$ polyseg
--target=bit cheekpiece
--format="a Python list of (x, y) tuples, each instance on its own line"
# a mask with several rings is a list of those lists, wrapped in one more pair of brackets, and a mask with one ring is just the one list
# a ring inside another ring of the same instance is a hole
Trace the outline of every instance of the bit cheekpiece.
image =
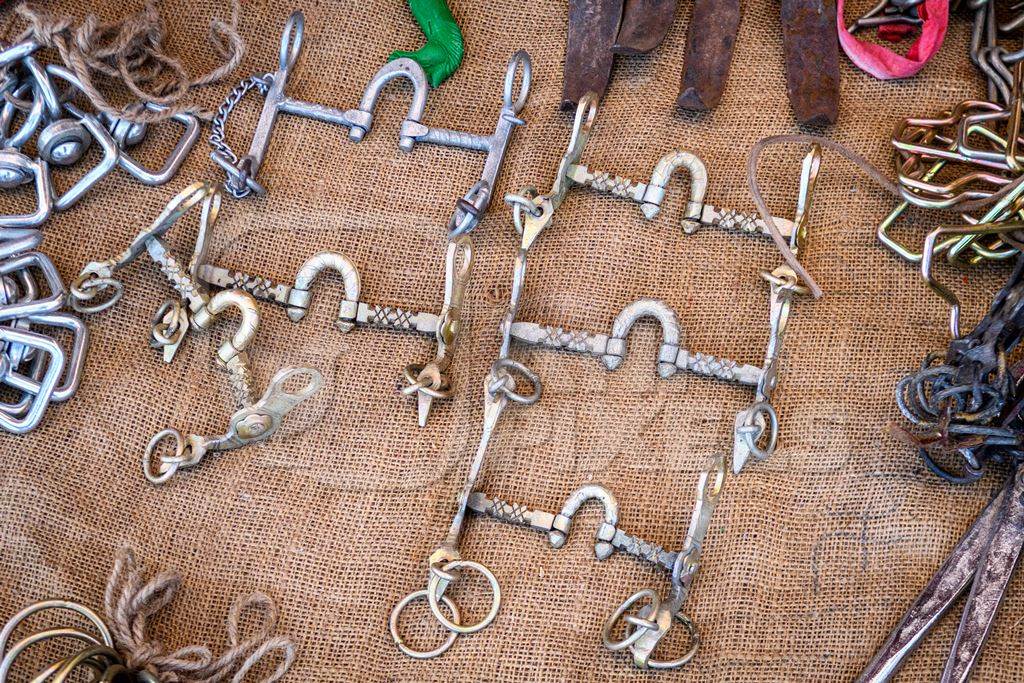
[[(233, 307), (240, 315), (241, 321), (236, 331), (217, 351), (218, 362), (229, 374), (232, 392), (239, 409), (230, 418), (228, 431), (221, 436), (210, 438), (193, 435), (185, 437), (175, 429), (165, 429), (154, 436), (145, 450), (142, 460), (144, 475), (156, 485), (165, 482), (181, 468), (195, 466), (208, 453), (237, 449), (269, 438), (280, 426), (286, 414), (317, 391), (323, 382), (320, 373), (310, 368), (285, 368), (276, 373), (262, 397), (256, 401), (248, 351), (259, 325), (259, 315), (254, 297), (241, 290), (222, 291), (210, 296), (196, 276), (197, 263), (205, 249), (204, 237), (209, 235), (218, 216), (221, 200), (221, 186), (200, 182), (191, 185), (173, 199), (149, 228), (138, 235), (124, 252), (109, 260), (88, 264), (72, 287), (70, 300), (78, 311), (90, 313), (102, 311), (116, 303), (123, 293), (123, 286), (113, 275), (146, 251), (180, 295), (180, 301), (171, 300), (163, 305), (154, 320), (152, 345), (163, 352), (165, 361), (172, 361), (191, 327), (208, 330), (217, 318)], [(200, 239), (191, 262), (185, 267), (168, 248), (162, 237), (178, 220), (193, 208), (201, 205)], [(156, 456), (156, 449), (166, 438), (174, 442), (173, 454)], [(304, 376), (307, 385), (296, 391), (285, 388), (287, 381)]]
[[(484, 381), (483, 431), (446, 538), (429, 557), (427, 587), (409, 594), (394, 607), (389, 624), (396, 646), (409, 657), (425, 659), (443, 655), (460, 636), (485, 629), (496, 617), (502, 600), (499, 584), (492, 572), (480, 563), (462, 559), (458, 549), (468, 511), (546, 534), (551, 547), (562, 548), (570, 532), (573, 516), (590, 500), (602, 504), (604, 516), (595, 536), (595, 556), (602, 561), (618, 550), (671, 573), (672, 594), (663, 601), (654, 590), (643, 590), (626, 600), (606, 623), (602, 636), (610, 651), (630, 649), (639, 668), (675, 668), (687, 663), (694, 657), (700, 640), (694, 623), (681, 612), (699, 564), (700, 552), (725, 476), (724, 456), (716, 456), (700, 477), (691, 524), (681, 551), (673, 552), (624, 532), (618, 525), (619, 505), (613, 494), (598, 484), (587, 484), (571, 495), (557, 515), (476, 491), (486, 454), (500, 417), (510, 402), (529, 406), (541, 398), (541, 379), (527, 367), (509, 357), (512, 341), (589, 355), (600, 359), (610, 371), (620, 367), (627, 351), (626, 338), (636, 321), (650, 317), (661, 323), (662, 343), (657, 360), (658, 374), (665, 379), (683, 370), (757, 387), (756, 403), (737, 417), (733, 468), (738, 472), (750, 454), (766, 458), (775, 447), (778, 421), (768, 401), (776, 383), (776, 368), (791, 294), (802, 289), (794, 275), (783, 267), (764, 277), (772, 283), (771, 333), (764, 367), (745, 366), (685, 350), (676, 312), (659, 299), (641, 299), (626, 307), (613, 323), (610, 336), (516, 321), (525, 282), (528, 251), (550, 223), (571, 187), (583, 185), (640, 203), (647, 219), (656, 216), (671, 172), (684, 165), (691, 171), (691, 192), (685, 220), (714, 223), (719, 213), (703, 203), (708, 174), (698, 156), (681, 150), (667, 155), (657, 166), (651, 184), (640, 184), (611, 174), (592, 172), (580, 162), (597, 114), (597, 96), (591, 93), (580, 100), (569, 144), (550, 192), (542, 195), (531, 189), (505, 198), (513, 209), (513, 222), (522, 239), (515, 261), (509, 309), (500, 326), (502, 341), (498, 357)], [(419, 651), (407, 646), (400, 633), (400, 615), (411, 602), (425, 598), (435, 619), (449, 632), (447, 638), (433, 651)], [(485, 617), (473, 624), (464, 624), (461, 611), (445, 591), (460, 578), (462, 569), (480, 573), (489, 583), (492, 601)], [(791, 245), (796, 248), (805, 237), (807, 212), (821, 151), (816, 146), (805, 161), (796, 221), (790, 224)], [(681, 624), (690, 636), (690, 646), (682, 656), (667, 661), (654, 658), (655, 648), (675, 622)], [(628, 624), (625, 636), (618, 640), (613, 634), (621, 620)], [(643, 600), (648, 601), (634, 613), (633, 608)]]
[[(279, 113), (296, 115), (347, 128), (350, 141), (359, 142), (373, 129), (375, 107), (384, 88), (393, 80), (409, 80), (414, 93), (399, 133), (399, 149), (410, 153), (417, 144), (426, 143), (486, 153), (481, 178), (457, 201), (447, 225), (449, 240), (446, 256), (444, 304), (439, 314), (411, 311), (397, 306), (360, 302), (359, 277), (354, 263), (340, 254), (327, 252), (316, 255), (301, 269), (294, 286), (280, 285), (265, 277), (207, 264), (203, 247), (196, 272), (199, 278), (213, 286), (245, 289), (254, 296), (288, 306), (289, 319), (300, 321), (308, 308), (310, 282), (319, 270), (330, 266), (341, 274), (345, 284), (345, 297), (340, 306), (337, 327), (346, 333), (358, 325), (408, 331), (434, 336), (437, 342), (437, 356), (426, 364), (408, 364), (402, 373), (401, 393), (417, 400), (418, 423), (425, 427), (434, 400), (451, 396), (450, 370), (460, 327), (460, 312), (471, 271), (472, 251), (468, 236), (488, 209), (513, 131), (525, 122), (519, 117), (529, 94), (532, 70), (529, 54), (520, 50), (510, 60), (505, 75), (503, 101), (494, 133), (488, 136), (433, 127), (423, 122), (430, 85), (423, 68), (411, 58), (397, 58), (382, 67), (370, 81), (356, 109), (344, 110), (292, 99), (285, 94), (286, 83), (300, 54), (304, 32), (304, 16), (299, 12), (292, 13), (282, 35), (278, 71), (244, 80), (226, 99), (214, 120), (211, 133), (212, 157), (227, 173), (226, 190), (236, 198), (267, 192), (257, 179)], [(254, 88), (265, 97), (261, 114), (247, 154), (241, 158), (228, 146), (225, 136), (226, 121), (242, 97)]]

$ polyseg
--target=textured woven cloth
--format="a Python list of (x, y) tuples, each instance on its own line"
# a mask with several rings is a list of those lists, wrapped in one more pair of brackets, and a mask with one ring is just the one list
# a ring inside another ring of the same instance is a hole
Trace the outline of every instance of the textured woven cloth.
[[(474, 234), (476, 263), (465, 312), (468, 327), (454, 365), (455, 399), (436, 406), (428, 427), (417, 429), (414, 404), (395, 390), (402, 367), (432, 357), (430, 340), (365, 329), (342, 335), (331, 324), (341, 289), (333, 278), (315, 292), (311, 315), (296, 325), (269, 304), (251, 354), (259, 388), (283, 365), (308, 365), (322, 370), (326, 384), (265, 444), (211, 458), (157, 489), (141, 477), (140, 457), (151, 435), (168, 426), (203, 435), (222, 432), (232, 409), (228, 383), (213, 354), (231, 325), (192, 335), (169, 366), (147, 344), (151, 315), (172, 292), (154, 264), (143, 257), (124, 272), (125, 297), (114, 310), (88, 318), (93, 338), (84, 383), (75, 400), (52, 408), (42, 427), (27, 437), (0, 436), (0, 613), (9, 615), (32, 600), (60, 596), (98, 606), (116, 547), (130, 541), (148, 564), (179, 568), (186, 587), (161, 627), (168, 644), (223, 643), (222, 618), (236, 595), (260, 589), (274, 596), (301, 650), (290, 680), (406, 679), (441, 680), (644, 678), (627, 660), (600, 646), (601, 623), (622, 600), (640, 588), (668, 589), (664, 574), (622, 555), (596, 562), (591, 541), (598, 511), (586, 508), (565, 548), (553, 551), (541, 535), (471, 517), (462, 555), (490, 566), (502, 584), (502, 611), (490, 629), (462, 639), (441, 659), (418, 663), (397, 652), (386, 627), (393, 604), (426, 582), (426, 558), (445, 533), (481, 429), (482, 380), (498, 348), (497, 324), (507, 304), (516, 239), (506, 208), (498, 201)], [(892, 386), (927, 353), (945, 348), (947, 309), (914, 271), (878, 246), (873, 229), (893, 205), (840, 159), (826, 154), (803, 259), (825, 289), (824, 299), (799, 299), (792, 312), (777, 403), (782, 427), (778, 452), (728, 481), (708, 537), (704, 562), (686, 609), (703, 633), (700, 654), (672, 680), (839, 680), (856, 675), (1000, 482), (995, 474), (970, 487), (954, 488), (929, 475), (912, 452), (885, 432), (895, 414)], [(289, 281), (306, 258), (323, 249), (346, 253), (360, 269), (364, 298), (427, 311), (441, 306), (445, 225), (454, 202), (477, 177), (481, 156), (423, 145), (402, 156), (395, 138), (410, 92), (397, 84), (382, 99), (371, 136), (357, 146), (338, 128), (286, 115), (279, 122), (260, 178), (271, 190), (265, 199), (226, 200), (211, 254), (216, 263)], [(658, 380), (654, 368), (659, 331), (647, 322), (637, 326), (625, 366), (611, 374), (593, 359), (512, 347), (545, 381), (540, 404), (506, 412), (486, 463), (481, 486), (489, 493), (551, 511), (584, 482), (600, 481), (617, 495), (624, 529), (667, 547), (679, 548), (691, 511), (695, 480), (708, 454), (731, 451), (732, 420), (751, 392), (690, 375)], [(573, 192), (533, 251), (520, 318), (605, 332), (621, 307), (640, 297), (664, 298), (678, 313), (688, 348), (759, 365), (768, 336), (767, 287), (758, 274), (780, 262), (769, 240), (706, 229), (687, 237), (679, 230), (684, 184), (674, 180), (663, 215), (647, 223), (635, 205), (585, 191)], [(753, 209), (742, 174), (749, 147), (764, 135), (796, 131), (787, 103), (777, 4), (746, 1), (731, 81), (720, 109), (700, 117), (674, 111), (691, 7), (684, 1), (664, 45), (649, 56), (619, 60), (584, 161), (642, 181), (664, 153), (679, 146), (698, 152), (709, 165), (709, 202), (745, 211)], [(506, 61), (520, 47), (533, 54), (534, 88), (508, 156), (499, 192), (550, 185), (568, 139), (572, 116), (558, 110), (567, 18), (564, 1), (451, 2), (466, 37), (467, 58), (454, 77), (430, 95), (425, 120), (432, 125), (488, 133), (494, 128)], [(417, 47), (423, 40), (403, 2), (372, 0), (363, 3), (305, 2), (307, 40), (288, 87), (294, 97), (350, 109), (392, 49)], [(892, 165), (888, 136), (897, 117), (937, 112), (984, 90), (966, 56), (968, 25), (958, 16), (937, 59), (909, 82), (879, 83), (844, 63), (840, 124), (827, 132), (884, 168)], [(221, 178), (201, 142), (170, 186), (145, 189), (120, 171), (46, 226), (45, 248), (68, 281), (88, 262), (118, 252), (189, 181)], [(1016, 582), (975, 675), (986, 682), (1024, 680), (1020, 645), (1024, 596)], [(290, 3), (247, 1), (240, 28), (251, 48), (237, 77), (273, 70)], [(187, 0), (163, 5), (175, 49), (197, 73), (214, 62), (204, 35), (211, 16), (227, 11), (221, 3)], [(761, 178), (774, 214), (792, 217), (802, 149), (767, 154)], [(935, 679), (955, 630), (956, 617), (944, 619), (903, 669), (907, 679)], [(966, 320), (977, 320), (1006, 270), (940, 271), (966, 296)], [(443, 635), (418, 603), (407, 627), (416, 646), (433, 646)], [(229, 125), (228, 138), (245, 149), (259, 104), (246, 99)], [(899, 232), (918, 243), (935, 218), (913, 213)], [(172, 144), (171, 124), (139, 153), (151, 163)], [(182, 254), (190, 254), (196, 224), (185, 222), (170, 237)], [(484, 594), (473, 586), (459, 596), (471, 616), (482, 616)], [(97, 7), (108, 19), (136, 6), (127, 0)], [(29, 197), (2, 193), (0, 208), (14, 213)], [(204, 104), (215, 107), (227, 86), (204, 93)]]

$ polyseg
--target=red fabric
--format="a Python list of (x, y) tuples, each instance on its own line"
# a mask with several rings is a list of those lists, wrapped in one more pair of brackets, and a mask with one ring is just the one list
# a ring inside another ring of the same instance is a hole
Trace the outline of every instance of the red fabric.
[[(840, 44), (852, 62), (866, 72), (882, 80), (905, 78), (917, 74), (940, 48), (947, 30), (949, 18), (949, 0), (926, 0), (918, 7), (923, 23), (921, 34), (908, 50), (905, 56), (897, 53), (883, 46), (858, 39), (847, 30), (844, 18), (844, 0), (837, 0), (837, 27)], [(879, 37), (894, 42), (906, 37), (914, 28), (907, 25), (887, 25), (878, 28)]]

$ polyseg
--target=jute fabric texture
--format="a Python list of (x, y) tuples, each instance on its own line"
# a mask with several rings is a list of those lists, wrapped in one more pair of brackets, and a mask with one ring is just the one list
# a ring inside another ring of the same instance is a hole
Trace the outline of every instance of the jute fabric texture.
[[(454, 365), (455, 399), (436, 406), (427, 429), (416, 428), (414, 404), (395, 390), (402, 366), (432, 357), (429, 340), (364, 329), (342, 335), (331, 324), (342, 289), (334, 278), (316, 290), (310, 316), (296, 325), (269, 303), (251, 353), (259, 388), (285, 364), (320, 368), (326, 384), (265, 444), (211, 458), (158, 489), (141, 478), (140, 456), (151, 435), (168, 426), (199, 434), (222, 433), (232, 409), (228, 383), (213, 354), (232, 324), (192, 336), (169, 366), (147, 344), (152, 313), (174, 292), (145, 256), (123, 273), (127, 292), (114, 310), (88, 318), (93, 338), (84, 383), (75, 400), (52, 409), (42, 427), (27, 437), (0, 436), (0, 613), (11, 614), (32, 600), (61, 596), (99, 607), (115, 549), (129, 541), (148, 565), (179, 568), (186, 588), (161, 626), (167, 642), (224, 644), (222, 618), (237, 595), (263, 589), (279, 602), (283, 631), (300, 641), (295, 681), (650, 678), (599, 645), (601, 623), (625, 597), (645, 586), (668, 591), (666, 576), (623, 555), (597, 563), (591, 541), (598, 511), (584, 510), (566, 547), (556, 551), (539, 534), (471, 518), (462, 555), (490, 566), (503, 585), (502, 611), (493, 625), (429, 663), (411, 661), (396, 650), (387, 631), (388, 612), (402, 596), (426, 585), (426, 558), (445, 533), (481, 428), (483, 378), (496, 354), (517, 239), (500, 199), (473, 235), (476, 260), (465, 312), (467, 328)], [(986, 502), (1003, 474), (961, 489), (940, 482), (885, 428), (896, 415), (892, 386), (928, 352), (946, 348), (947, 310), (915, 271), (879, 247), (873, 229), (894, 205), (831, 153), (823, 164), (804, 260), (827, 292), (820, 300), (801, 299), (793, 307), (777, 404), (782, 426), (779, 451), (727, 482), (687, 611), (702, 630), (702, 650), (691, 666), (663, 677), (675, 680), (839, 680), (854, 677)], [(338, 128), (286, 115), (279, 121), (261, 175), (268, 197), (226, 202), (211, 253), (217, 264), (289, 281), (306, 258), (324, 249), (346, 253), (360, 269), (365, 299), (436, 312), (441, 304), (445, 224), (455, 201), (478, 176), (480, 155), (422, 145), (406, 156), (397, 151), (398, 126), (410, 99), (407, 86), (394, 85), (381, 100), (372, 134), (357, 146)], [(483, 490), (553, 512), (577, 487), (596, 480), (616, 492), (624, 529), (667, 547), (680, 547), (691, 509), (696, 478), (708, 454), (731, 451), (732, 418), (752, 399), (749, 391), (690, 375), (658, 380), (654, 368), (660, 331), (646, 321), (635, 329), (625, 366), (611, 374), (593, 359), (512, 347), (545, 381), (540, 403), (506, 412), (484, 468)], [(688, 348), (760, 365), (768, 335), (767, 286), (758, 274), (780, 263), (769, 240), (706, 229), (686, 237), (679, 227), (686, 181), (681, 173), (658, 220), (644, 221), (636, 205), (575, 190), (533, 250), (520, 319), (606, 332), (620, 309), (639, 297), (663, 298), (678, 312)], [(796, 131), (787, 103), (777, 3), (746, 1), (732, 76), (721, 108), (703, 116), (674, 111), (691, 5), (683, 1), (665, 44), (650, 56), (619, 59), (584, 160), (593, 167), (645, 180), (662, 154), (680, 146), (700, 153), (710, 169), (710, 203), (751, 211), (743, 171), (749, 147), (762, 136)], [(468, 50), (462, 70), (428, 98), (428, 124), (489, 134), (499, 111), (505, 62), (524, 47), (533, 56), (534, 86), (497, 192), (549, 187), (568, 138), (572, 115), (559, 111), (567, 6), (555, 0), (452, 1)], [(294, 97), (350, 109), (390, 51), (423, 41), (404, 3), (308, 1), (304, 51), (287, 87)], [(841, 122), (827, 133), (889, 169), (889, 135), (897, 117), (938, 112), (984, 90), (966, 56), (968, 24), (958, 17), (940, 56), (912, 81), (879, 83), (844, 63)], [(186, 183), (221, 177), (201, 142), (171, 185), (151, 190), (117, 171), (70, 211), (52, 217), (44, 246), (68, 281), (87, 262), (119, 252)], [(162, 4), (173, 49), (196, 74), (215, 63), (205, 36), (211, 16), (225, 16), (226, 3), (186, 0)], [(976, 675), (979, 681), (1024, 680), (1020, 643), (1024, 595), (1015, 581)], [(237, 78), (273, 70), (289, 2), (246, 1), (239, 28), (249, 48)], [(776, 215), (793, 216), (801, 149), (766, 154), (760, 179)], [(1008, 271), (996, 268), (939, 272), (966, 297), (966, 320), (976, 320)], [(936, 678), (956, 626), (955, 616), (940, 623), (903, 670), (907, 680)], [(227, 132), (236, 148), (247, 148), (259, 98), (242, 103)], [(433, 646), (442, 635), (419, 603), (406, 626), (416, 646)], [(175, 128), (167, 125), (139, 154), (153, 164), (170, 147)], [(919, 242), (936, 218), (912, 212), (898, 234)], [(472, 583), (458, 597), (472, 616), (483, 616), (483, 587)], [(196, 225), (186, 220), (169, 238), (183, 256), (191, 253)], [(90, 6), (108, 19), (139, 8), (130, 0)], [(3, 192), (1, 210), (13, 214), (29, 197)], [(202, 104), (215, 108), (226, 87), (202, 92)]]

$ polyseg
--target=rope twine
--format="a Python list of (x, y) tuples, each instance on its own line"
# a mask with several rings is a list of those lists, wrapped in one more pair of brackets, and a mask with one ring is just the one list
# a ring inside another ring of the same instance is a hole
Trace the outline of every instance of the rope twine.
[[(228, 680), (240, 683), (255, 666), (275, 654), (282, 660), (271, 674), (261, 679), (261, 683), (275, 683), (289, 671), (296, 657), (297, 646), (290, 637), (275, 634), (279, 618), (278, 608), (272, 599), (264, 593), (257, 592), (236, 600), (229, 611), (226, 622), (228, 641), (228, 648), (216, 658), (207, 646), (189, 645), (170, 652), (150, 633), (151, 619), (173, 601), (181, 586), (181, 577), (175, 572), (161, 571), (147, 579), (145, 568), (138, 564), (131, 549), (125, 547), (119, 551), (105, 592), (104, 605), (111, 634), (129, 669), (146, 672), (162, 683), (215, 683)], [(244, 614), (250, 610), (262, 617), (260, 625), (245, 639), (241, 634), (240, 623)]]
[[(237, 68), (245, 53), (245, 43), (238, 31), (241, 0), (231, 0), (231, 20), (212, 19), (209, 30), (209, 40), (220, 61), (220, 65), (194, 79), (178, 59), (165, 52), (166, 28), (158, 10), (158, 0), (144, 0), (143, 10), (113, 22), (103, 22), (93, 13), (80, 21), (70, 16), (53, 14), (36, 5), (25, 3), (16, 8), (17, 15), (28, 24), (18, 38), (18, 42), (32, 40), (59, 53), (61, 60), (81, 82), (83, 92), (95, 109), (103, 113), (137, 123), (149, 123), (166, 119), (180, 113), (189, 113), (205, 120), (212, 119), (212, 113), (185, 100), (193, 89), (217, 83), (225, 79)], [(167, 107), (160, 111), (152, 111), (134, 104), (119, 107), (111, 103), (95, 86), (97, 75), (119, 82), (141, 102), (152, 102)]]

